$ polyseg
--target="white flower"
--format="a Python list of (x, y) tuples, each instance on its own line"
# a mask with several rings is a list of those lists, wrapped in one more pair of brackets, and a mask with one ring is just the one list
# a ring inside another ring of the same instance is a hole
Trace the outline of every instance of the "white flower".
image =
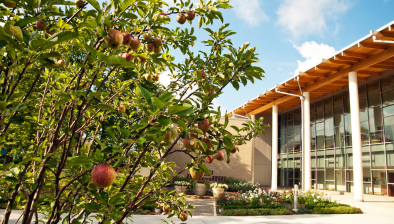
[(313, 197), (316, 195), (314, 194), (310, 195)]
[(321, 198), (319, 197), (321, 196), (317, 196), (317, 199)]
[(315, 198), (314, 200), (315, 204), (317, 201)]

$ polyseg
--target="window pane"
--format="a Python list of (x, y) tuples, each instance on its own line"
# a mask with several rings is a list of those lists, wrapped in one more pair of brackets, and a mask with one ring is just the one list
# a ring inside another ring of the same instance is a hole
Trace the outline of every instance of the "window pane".
[(343, 105), (343, 103), (342, 94), (340, 94), (333, 97), (334, 102), (334, 106), (339, 106)]
[[(334, 167), (335, 162), (334, 157), (335, 156), (326, 156), (326, 167)], [(334, 179), (333, 175), (332, 178), (327, 177), (327, 179)]]
[[(387, 168), (390, 169), (394, 169), (394, 151), (389, 151), (385, 152), (387, 153)], [(394, 181), (393, 182), (394, 184)]]
[(332, 117), (333, 115), (333, 110), (332, 112), (333, 108), (332, 103), (333, 103), (332, 98), (329, 98), (325, 100), (325, 117), (326, 119)]
[(363, 134), (362, 133), (361, 138), (362, 145), (368, 145), (370, 142), (369, 138), (369, 134)]
[(324, 122), (319, 122), (321, 123), (316, 123), (316, 129), (317, 131), (324, 130)]
[(313, 103), (311, 104), (310, 105), (310, 118), (311, 122), (314, 122), (315, 120), (315, 104)]
[(349, 96), (349, 92), (345, 92), (343, 96), (344, 98), (344, 107), (345, 113), (350, 113), (350, 103)]
[(325, 148), (333, 148), (334, 147), (334, 143), (332, 142), (334, 142), (333, 138), (328, 138), (327, 137), (326, 142)]
[(375, 169), (386, 169), (385, 164), (385, 156), (384, 152), (373, 152), (371, 153), (372, 163), (372, 168)]
[(301, 123), (301, 111), (300, 109), (296, 109), (295, 111), (294, 109), (294, 125), (300, 125)]
[(386, 106), (393, 105), (394, 103), (394, 90), (390, 90), (392, 91), (385, 92), (382, 94), (383, 100), (383, 105)]
[[(384, 107), (383, 110), (383, 116), (385, 117), (389, 116), (393, 116), (394, 114), (394, 106), (387, 106), (389, 107)], [(393, 93), (394, 95), (394, 92)]]
[(316, 140), (317, 148), (316, 146), (317, 150), (325, 149), (324, 148), (324, 131), (317, 131), (317, 142)]
[(324, 156), (318, 156), (317, 159), (317, 168), (324, 168)]
[(344, 147), (344, 134), (343, 127), (336, 127), (335, 130), (335, 145), (337, 148), (340, 147)]
[(288, 121), (287, 126), (287, 136), (292, 136), (294, 134), (293, 129), (293, 120), (289, 120), (291, 121)]
[(371, 165), (370, 164), (371, 159), (370, 158), (370, 153), (368, 152), (366, 153), (362, 153), (362, 166), (364, 167), (368, 167), (369, 169)]
[(316, 122), (323, 121), (324, 116), (322, 115), (324, 114), (322, 110), (321, 112), (317, 112), (316, 115)]
[(365, 98), (361, 99), (360, 99), (359, 103), (360, 117), (360, 122), (366, 121), (368, 120), (367, 103)]
[(332, 138), (334, 133), (333, 126), (333, 120), (334, 119), (330, 118), (326, 120), (325, 121), (325, 136), (331, 138)]
[(381, 84), (382, 82), (382, 91), (385, 91), (390, 90), (394, 88), (394, 76), (392, 75), (388, 77), (382, 79)]
[(324, 102), (322, 101), (318, 101), (320, 102), (316, 102), (316, 111), (318, 112), (319, 111), (323, 111), (324, 107)]
[(386, 185), (387, 181), (386, 176), (386, 171), (382, 171), (378, 170), (380, 171), (372, 171), (373, 181), (373, 185), (374, 195), (378, 195), (387, 196), (387, 190)]
[(288, 120), (292, 120), (293, 118), (293, 111), (289, 111), (287, 114), (287, 118)]
[(394, 139), (394, 117), (386, 117), (384, 121), (385, 140), (388, 141), (393, 141)]
[(381, 107), (372, 107), (374, 108), (369, 108), (369, 116), (370, 128), (370, 132), (382, 131), (383, 130), (382, 113)]
[(352, 146), (352, 136), (350, 135), (351, 136), (346, 136), (345, 139), (346, 146)]
[(334, 110), (334, 118), (335, 126), (340, 126), (344, 125), (344, 124), (343, 107), (341, 106), (337, 107), (335, 107)]
[(358, 90), (359, 92), (359, 98), (365, 98), (367, 96), (366, 91), (365, 85), (361, 85), (363, 86), (359, 86)]
[(377, 81), (367, 84), (368, 93), (368, 97), (369, 107), (374, 106), (376, 106), (381, 105), (380, 92), (381, 92), (379, 86), (379, 81)]
[(345, 131), (346, 135), (348, 135), (352, 133), (351, 124), (351, 118), (350, 114), (346, 114), (345, 117)]
[(377, 131), (379, 132), (370, 133), (371, 144), (376, 143), (383, 143), (383, 135), (382, 131)]
[(337, 155), (336, 155), (335, 159), (336, 163), (335, 162), (336, 169), (344, 169), (345, 167), (345, 163), (344, 156), (340, 155), (341, 156)]
[(349, 169), (353, 169), (353, 158), (352, 154), (347, 154), (346, 168)]
[[(312, 168), (316, 168), (316, 158), (313, 156), (311, 159), (311, 166)], [(313, 178), (312, 177), (312, 179), (313, 179)]]
[(361, 129), (361, 133), (368, 134), (369, 132), (368, 121), (364, 121), (366, 122), (362, 122), (360, 123)]

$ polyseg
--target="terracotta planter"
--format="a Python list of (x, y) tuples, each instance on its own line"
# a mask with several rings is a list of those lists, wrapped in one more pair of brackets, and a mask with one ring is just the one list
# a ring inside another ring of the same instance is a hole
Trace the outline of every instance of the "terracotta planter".
[(218, 196), (224, 193), (224, 188), (212, 188), (213, 196), (218, 197), (220, 197)]
[(187, 186), (175, 186), (176, 193), (180, 194), (181, 193), (186, 193), (187, 189)]
[(203, 196), (205, 195), (208, 188), (208, 186), (204, 184), (196, 183), (195, 187), (194, 188), (194, 193), (199, 196)]

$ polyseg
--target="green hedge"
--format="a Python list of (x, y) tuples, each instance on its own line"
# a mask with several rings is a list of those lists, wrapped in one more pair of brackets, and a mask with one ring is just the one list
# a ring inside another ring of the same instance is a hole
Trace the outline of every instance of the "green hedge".
[(226, 205), (228, 206), (223, 206), (224, 209), (272, 209), (283, 208), (283, 206), (281, 205)]
[(266, 209), (262, 208), (260, 209), (227, 209), (222, 212), (223, 215), (228, 216), (249, 216), (268, 215), (290, 215), (293, 213), (283, 208), (273, 209)]
[(310, 212), (313, 214), (359, 214), (363, 213), (361, 209), (359, 208), (347, 206), (341, 206), (337, 207), (319, 208), (315, 208)]

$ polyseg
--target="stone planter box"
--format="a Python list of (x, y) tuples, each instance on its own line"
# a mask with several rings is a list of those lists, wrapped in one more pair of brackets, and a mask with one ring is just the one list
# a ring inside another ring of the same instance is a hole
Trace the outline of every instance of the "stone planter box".
[(180, 194), (181, 193), (186, 193), (187, 189), (187, 186), (175, 186), (176, 193)]
[(220, 197), (218, 196), (224, 193), (224, 188), (212, 188), (213, 196), (216, 197)]
[(208, 188), (208, 186), (204, 184), (202, 184), (196, 183), (194, 190), (194, 193), (199, 196), (203, 196), (205, 195)]

